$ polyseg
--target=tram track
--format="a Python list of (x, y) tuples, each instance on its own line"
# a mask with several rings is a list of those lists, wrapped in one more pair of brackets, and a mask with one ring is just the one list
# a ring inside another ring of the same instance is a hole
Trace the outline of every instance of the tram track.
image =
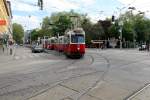
[[(104, 80), (105, 75), (109, 72), (110, 66), (110, 62), (108, 58), (98, 53), (99, 56), (101, 57), (106, 61), (107, 65), (106, 67), (108, 68), (103, 72), (103, 73), (101, 77), (90, 87), (87, 89), (86, 90), (86, 91), (80, 94), (75, 100), (81, 100), (79, 99), (85, 95), (88, 95), (88, 92), (97, 86), (99, 82), (100, 84), (101, 81), (105, 81)], [(100, 97), (99, 100), (101, 100)]]
[[(28, 100), (33, 98), (43, 93), (47, 92), (47, 91), (52, 89), (60, 85), (60, 84), (73, 79), (86, 76), (89, 75), (95, 74), (100, 72), (101, 71), (97, 71), (89, 73), (88, 73), (74, 76), (66, 79), (60, 80), (54, 83), (53, 82), (54, 86), (52, 86), (37, 93), (33, 95), (28, 98), (22, 100)], [(69, 89), (72, 90), (74, 89)], [(51, 82), (51, 84), (52, 84), (52, 83)]]
[[(28, 100), (33, 98), (37, 96), (50, 90), (60, 85), (60, 84), (73, 79), (86, 76), (89, 75), (90, 75), (101, 72), (103, 71), (93, 71), (95, 72), (91, 72), (82, 74), (78, 74), (65, 79), (55, 81), (54, 83), (51, 83), (48, 85), (53, 84), (55, 85), (51, 86), (50, 85), (49, 87), (38, 92), (33, 95), (32, 95), (29, 97), (22, 100)], [(80, 60), (75, 59), (77, 60), (73, 60), (68, 64), (67, 65), (67, 66), (62, 67), (65, 68), (69, 66), (73, 65), (80, 62)], [(91, 59), (90, 65), (94, 63), (94, 57), (90, 55), (87, 56)]]
[[(107, 61), (107, 69), (102, 76), (99, 81), (98, 81), (94, 84), (92, 88), (88, 88), (90, 89), (86, 91), (82, 94), (76, 99), (73, 100), (80, 100), (81, 97), (85, 95), (90, 96), (96, 99), (97, 100), (103, 100), (100, 98), (98, 98), (90, 94), (87, 93), (94, 88), (94, 86), (95, 88), (97, 84), (102, 81), (105, 81), (104, 76), (105, 78), (105, 75), (109, 72), (110, 68), (115, 69), (128, 67), (130, 65), (138, 63), (142, 63), (142, 64), (147, 65), (143, 63), (142, 62), (141, 60), (136, 60), (129, 63), (120, 65), (115, 67), (110, 67), (111, 63), (110, 65), (110, 60), (105, 56), (102, 57)], [(138, 89), (134, 90), (136, 91), (132, 91), (134, 92), (130, 95), (124, 98), (123, 100), (127, 100), (130, 98), (128, 97), (135, 96), (135, 94), (139, 93), (140, 90)], [(150, 83), (145, 83), (144, 86), (145, 86)], [(140, 89), (143, 89), (143, 86), (140, 86)], [(148, 60), (148, 58), (144, 59), (142, 60)], [(94, 53), (92, 54), (96, 54), (98, 53)], [(98, 54), (101, 56), (103, 55)]]
[[(14, 80), (15, 80), (17, 75), (18, 76), (25, 78), (23, 77), (26, 77), (26, 79), (33, 79), (29, 77), (32, 76), (34, 73), (34, 77), (36, 74), (44, 73), (50, 71), (52, 72), (53, 71), (59, 70), (59, 68), (63, 68), (61, 67), (65, 68), (74, 64), (80, 61), (81, 60), (75, 59), (69, 59), (69, 62), (68, 59), (65, 58), (61, 60), (64, 60), (59, 62), (53, 63), (52, 65), (47, 65), (43, 68), (45, 69), (39, 68), (38, 71), (31, 72), (23, 74), (12, 74), (14, 73), (16, 72), (14, 70), (13, 73), (12, 72), (8, 75), (6, 76), (8, 77), (3, 77), (4, 75), (0, 77), (0, 78), (4, 78), (7, 79), (8, 78)], [(4, 92), (1, 94), (0, 95), (1, 96), (13, 93), (14, 91), (6, 91), (8, 92)], [(23, 90), (26, 88), (21, 88), (23, 89), (14, 90), (16, 91), (15, 92), (19, 93), (18, 92)], [(51, 67), (49, 66), (55, 66), (56, 65), (60, 65), (56, 68), (52, 67), (53, 70), (51, 70)], [(6, 88), (12, 87), (14, 84), (10, 82), (10, 85)], [(62, 64), (65, 60), (67, 61), (63, 64), (63, 67), (62, 65)], [(74, 76), (72, 77), (70, 78), (72, 78), (76, 77)], [(19, 71), (23, 71), (21, 70), (16, 70)], [(90, 59), (92, 58), (87, 58)], [(63, 79), (66, 80), (68, 79)], [(78, 75), (77, 77), (79, 77)], [(60, 81), (62, 81), (61, 79)], [(20, 82), (22, 82), (21, 80)]]
[[(28, 100), (33, 98), (39, 95), (48, 91), (49, 90), (53, 89), (53, 88), (58, 86), (62, 83), (64, 83), (73, 79), (74, 79), (86, 76), (91, 75), (98, 73), (105, 73), (105, 72), (101, 70), (96, 70), (98, 71), (94, 71), (86, 73), (82, 74), (84, 73), (74, 74), (76, 75), (71, 75), (70, 77), (62, 79), (63, 80), (57, 80), (53, 83), (54, 82), (50, 83), (42, 84), (44, 86), (39, 86), (44, 88), (39, 90), (37, 89), (38, 87), (38, 85), (34, 86), (33, 84), (31, 91), (33, 88), (33, 91), (37, 91), (34, 93), (30, 95), (32, 96), (27, 96), (22, 99), (23, 100)], [(86, 55), (87, 58), (85, 60), (83, 59), (79, 60), (75, 59), (71, 59), (70, 61), (66, 61), (69, 63), (63, 65), (63, 67), (61, 64), (63, 61), (59, 63), (60, 62), (57, 62), (51, 65), (55, 65), (59, 64), (59, 66), (54, 70), (59, 70), (57, 69), (62, 68), (64, 69), (70, 66), (77, 66), (81, 63), (82, 63), (86, 60), (90, 62), (87, 62), (85, 66), (88, 66), (93, 64), (95, 60), (95, 58), (91, 55)], [(48, 66), (47, 65), (46, 69), (42, 70), (42, 71), (27, 73), (28, 74), (32, 74), (30, 75), (38, 73), (40, 74), (41, 72), (44, 73), (46, 71), (50, 70)], [(26, 90), (26, 88), (21, 88), (23, 89), (16, 90), (15, 89), (15, 93), (19, 93), (21, 91)], [(8, 93), (9, 94), (10, 94), (14, 92), (14, 91), (11, 91), (7, 93), (6, 91), (5, 93), (0, 95), (1, 96), (5, 95), (6, 97)], [(97, 83), (96, 81), (95, 86)], [(25, 75), (27, 74), (22, 74)], [(57, 74), (59, 74), (58, 72)]]
[[(97, 84), (101, 81), (103, 81), (105, 76), (107, 73), (110, 66), (109, 60), (105, 57), (101, 55), (100, 56), (104, 58), (107, 63), (107, 70), (105, 71), (100, 70), (88, 73), (83, 74), (79, 74), (68, 78), (67, 79), (59, 80), (53, 84), (55, 84), (55, 85), (46, 89), (43, 90), (39, 92), (34, 95), (33, 95), (28, 98), (27, 98), (23, 100), (28, 100), (33, 98), (37, 96), (50, 90), (60, 85), (61, 87), (61, 84), (66, 82), (70, 80), (82, 77), (95, 74), (98, 73), (103, 73), (101, 77), (90, 87), (87, 89), (85, 90), (88, 90), (83, 93), (80, 93), (80, 97), (79, 95), (78, 98), (75, 100), (78, 100), (83, 96), (87, 94), (88, 95), (87, 93), (92, 89), (97, 86)], [(88, 55), (91, 59), (90, 65), (92, 65), (94, 62), (94, 57), (92, 55)], [(75, 64), (79, 61), (74, 61), (76, 62), (72, 62), (69, 64), (67, 65), (70, 66)], [(76, 90), (68, 87), (67, 88), (71, 90), (79, 93), (80, 92)], [(90, 95), (89, 95), (90, 97), (92, 96)], [(100, 97), (99, 100), (101, 100)]]
[[(103, 72), (103, 73), (101, 77), (90, 87), (86, 89), (87, 90), (81, 93), (79, 93), (81, 92), (70, 87), (68, 87), (64, 85), (60, 84), (63, 83), (72, 79), (75, 78), (81, 77), (94, 74), (100, 72), (101, 72), (103, 71), (98, 71), (91, 73), (85, 74), (80, 76), (69, 78), (65, 80), (64, 80), (61, 82), (56, 85), (58, 86), (59, 85), (71, 90), (74, 91), (80, 95), (75, 99), (72, 99), (71, 96), (66, 97), (62, 99), (59, 100), (80, 100), (81, 98), (82, 97), (86, 95), (97, 99), (97, 100), (101, 100), (103, 99), (99, 98), (93, 96), (89, 94), (88, 95), (89, 91), (90, 91), (98, 85), (101, 81), (105, 81), (105, 77), (109, 71), (111, 67), (110, 68), (111, 64), (110, 66), (110, 60), (105, 56), (101, 54), (97, 53), (95, 54), (97, 54), (104, 59), (105, 59), (105, 60), (107, 64), (107, 69), (104, 71)], [(121, 68), (125, 66), (129, 66), (127, 65), (133, 64), (138, 62), (140, 61), (135, 61), (127, 64), (123, 64), (119, 66), (117, 66), (118, 69), (118, 67)], [(94, 57), (91, 55), (87, 55), (90, 56), (92, 60), (91, 64), (95, 63), (94, 62)], [(116, 67), (112, 67), (114, 68), (112, 69), (116, 69)], [(75, 64), (74, 62), (73, 64)]]

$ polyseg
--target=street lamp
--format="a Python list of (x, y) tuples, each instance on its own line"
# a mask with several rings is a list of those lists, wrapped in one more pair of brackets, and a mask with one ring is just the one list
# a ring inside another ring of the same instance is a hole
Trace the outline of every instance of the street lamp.
[(123, 21), (119, 21), (119, 23), (118, 23), (120, 27), (119, 31), (120, 33), (120, 38), (119, 36), (120, 42), (120, 49), (122, 49), (122, 33)]
[(70, 17), (72, 22), (72, 26), (71, 29), (78, 28), (79, 26), (79, 16), (75, 15), (71, 15)]
[(120, 27), (119, 31), (120, 33), (120, 49), (122, 49), (122, 31), (123, 21), (121, 21), (121, 14), (122, 10), (123, 10), (127, 7), (118, 8), (117, 6), (117, 10), (118, 9), (120, 13), (119, 14), (119, 23), (118, 23)]
[[(129, 7), (128, 9), (132, 10), (131, 11), (131, 16), (133, 22), (133, 10), (137, 10), (136, 9), (135, 7)], [(133, 44), (135, 49), (135, 44), (136, 46), (135, 41), (136, 41), (135, 38), (135, 33), (133, 33)]]

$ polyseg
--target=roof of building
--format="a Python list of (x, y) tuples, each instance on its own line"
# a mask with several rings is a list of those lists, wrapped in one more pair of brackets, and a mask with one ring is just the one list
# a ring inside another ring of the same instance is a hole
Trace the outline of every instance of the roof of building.
[(12, 17), (11, 5), (10, 1), (3, 0), (7, 13), (8, 16)]

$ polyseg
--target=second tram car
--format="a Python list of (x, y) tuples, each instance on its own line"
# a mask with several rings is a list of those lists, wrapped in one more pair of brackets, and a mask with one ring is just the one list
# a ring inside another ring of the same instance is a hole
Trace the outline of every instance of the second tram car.
[(54, 48), (56, 37), (52, 37), (48, 39), (48, 42), (47, 49), (54, 50)]
[(64, 50), (64, 36), (60, 36), (58, 39), (59, 44), (58, 45), (58, 50), (59, 52), (63, 52)]

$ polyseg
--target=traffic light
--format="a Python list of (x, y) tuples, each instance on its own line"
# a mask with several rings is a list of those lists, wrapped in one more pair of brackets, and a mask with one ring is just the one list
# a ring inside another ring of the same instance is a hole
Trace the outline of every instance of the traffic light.
[(116, 21), (115, 20), (115, 16), (113, 14), (112, 16), (112, 22)]
[(43, 0), (38, 0), (38, 6), (39, 6), (42, 11), (43, 9)]

